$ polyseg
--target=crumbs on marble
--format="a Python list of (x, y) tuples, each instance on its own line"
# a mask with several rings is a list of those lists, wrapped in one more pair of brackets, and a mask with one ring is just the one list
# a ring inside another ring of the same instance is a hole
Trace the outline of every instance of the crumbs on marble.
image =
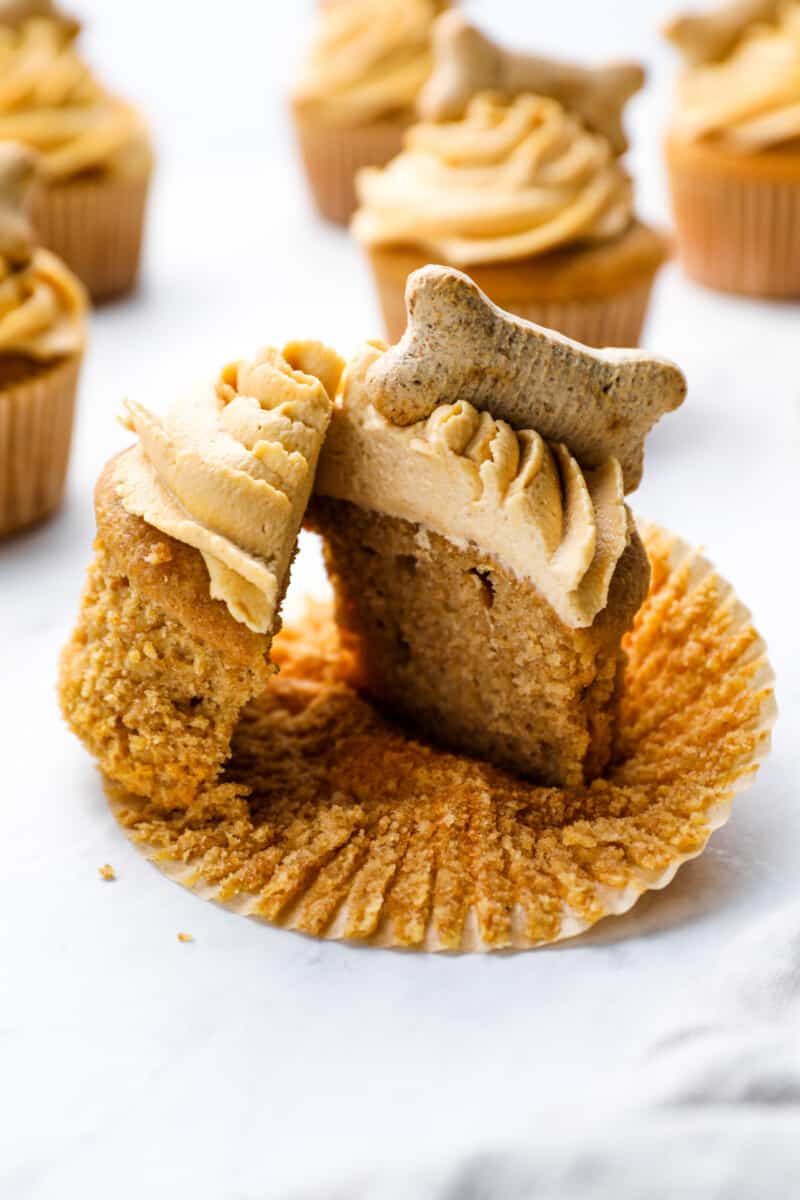
[(110, 864), (106, 863), (97, 870), (101, 878), (105, 881), (113, 881), (117, 879), (116, 874), (113, 868)]
[(182, 943), (190, 943), (194, 941), (194, 937), (192, 934), (184, 932), (178, 932), (177, 937), (178, 941)]

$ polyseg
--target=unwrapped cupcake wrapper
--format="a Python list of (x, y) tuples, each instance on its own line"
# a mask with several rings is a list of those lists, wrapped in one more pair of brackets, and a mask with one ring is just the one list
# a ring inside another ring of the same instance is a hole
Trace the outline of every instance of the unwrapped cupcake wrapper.
[(773, 181), (765, 178), (741, 179), (732, 175), (699, 170), (691, 164), (672, 161), (670, 165), (670, 180), (679, 256), (690, 277), (710, 288), (747, 295), (780, 298), (800, 296), (800, 180)]
[(74, 355), (52, 366), (37, 368), (30, 378), (0, 388), (0, 536), (15, 532), (40, 520), (57, 509), (62, 501), (70, 448), (81, 356)]
[(361, 127), (351, 128), (325, 125), (296, 109), (294, 116), (297, 137), (309, 184), (319, 213), (327, 220), (342, 225), (347, 225), (357, 206), (355, 179), (357, 172), (365, 166), (384, 166), (401, 151), (404, 133), (410, 122), (401, 119), (376, 121)]
[(441, 951), (526, 949), (573, 937), (607, 916), (627, 912), (644, 892), (668, 885), (681, 865), (702, 852), (712, 832), (727, 821), (734, 795), (750, 784), (769, 743), (775, 708), (765, 646), (731, 589), (702, 557), (662, 530), (643, 530), (653, 569), (651, 591), (626, 641), (628, 663), (621, 701), (619, 742), (614, 763), (604, 777), (583, 788), (542, 788), (485, 764), (417, 741), (382, 715), (351, 687), (352, 655), (339, 641), (329, 614), (309, 613), (302, 624), (281, 634), (272, 648), (282, 670), (265, 694), (246, 709), (237, 729), (226, 780), (249, 791), (210, 811), (170, 814), (108, 785), (112, 808), (128, 836), (170, 877), (237, 912), (311, 935), (385, 947)]
[(138, 276), (149, 186), (149, 173), (143, 173), (134, 177), (120, 176), (43, 185), (34, 192), (31, 208), (31, 216), (41, 243), (63, 259), (82, 281), (95, 301), (110, 299), (134, 289)]
[[(512, 293), (488, 297), (503, 309), (535, 324), (561, 333), (585, 345), (597, 348), (612, 347), (638, 347), (648, 307), (654, 279), (653, 275), (630, 287), (608, 297), (570, 300), (515, 300)], [(382, 269), (381, 259), (371, 256), (377, 293), (389, 342), (395, 344), (402, 336), (406, 327), (407, 316), (404, 285), (400, 283), (395, 272)]]

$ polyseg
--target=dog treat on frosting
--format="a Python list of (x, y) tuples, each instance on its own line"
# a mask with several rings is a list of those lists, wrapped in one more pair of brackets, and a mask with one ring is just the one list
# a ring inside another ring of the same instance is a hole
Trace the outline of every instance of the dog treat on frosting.
[(377, 410), (396, 425), (408, 425), (428, 417), (440, 404), (464, 401), (518, 428), (533, 428), (543, 437), (565, 442), (584, 467), (598, 467), (612, 455), (621, 463), (626, 492), (633, 491), (641, 480), (644, 438), (661, 416), (677, 408), (685, 398), (686, 384), (682, 372), (670, 362), (642, 352), (621, 350), (594, 351), (512, 315), (495, 306), (466, 275), (452, 268), (429, 266), (410, 275), (407, 286), (408, 325), (403, 339), (374, 362), (368, 377), (369, 397)]
[(737, 42), (751, 26), (760, 22), (774, 20), (783, 6), (783, 0), (730, 0), (706, 13), (691, 13), (678, 16), (667, 24), (664, 31), (666, 36), (681, 52), (689, 65), (698, 65), (722, 60), (733, 50)]
[(499, 46), (471, 25), (463, 13), (454, 8), (440, 16), (434, 28), (435, 69), (419, 96), (418, 111), (425, 120), (450, 120), (461, 116), (471, 98), (481, 91), (493, 91), (508, 95), (531, 93), (550, 97), (581, 118), (589, 128), (605, 136), (618, 154), (624, 153), (628, 145), (623, 126), (623, 113), (627, 102), (644, 84), (645, 72), (637, 62), (626, 62), (595, 68), (509, 50)]
[(349, 363), (339, 390), (315, 485), (310, 521), (322, 534), (340, 625), (352, 635), (358, 680), (367, 693), (444, 746), (489, 760), (552, 786), (592, 780), (610, 760), (623, 659), (621, 643), (647, 593), (650, 567), (624, 494), (640, 480), (644, 436), (660, 415), (681, 403), (686, 384), (677, 367), (642, 355), (594, 355), (579, 345), (501, 312), (464, 275), (453, 269), (430, 266), (412, 274), (408, 287), (408, 333), (393, 350), (371, 342)]

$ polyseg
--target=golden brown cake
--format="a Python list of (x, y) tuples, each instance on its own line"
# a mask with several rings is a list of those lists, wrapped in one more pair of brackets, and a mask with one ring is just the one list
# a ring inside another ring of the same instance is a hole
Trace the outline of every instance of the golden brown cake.
[(128, 403), (129, 419), (140, 442), (111, 461), (103, 471), (96, 491), (97, 541), (77, 625), (61, 659), (60, 700), (66, 719), (94, 756), (107, 777), (167, 808), (203, 802), (213, 791), (219, 770), (229, 754), (231, 734), (243, 705), (267, 686), (273, 669), (269, 657), (271, 641), (280, 624), (280, 608), (331, 407), (342, 364), (334, 354), (315, 343), (298, 343), (225, 368), (214, 387), (202, 388), (181, 400), (164, 420), (137, 404)]
[(683, 54), (686, 64), (680, 82), (666, 148), (680, 257), (691, 278), (713, 288), (756, 296), (779, 297), (800, 296), (800, 4), (795, 0), (733, 0), (706, 13), (676, 18), (666, 32)]
[[(548, 788), (410, 736), (406, 727), (388, 719), (353, 686), (351, 653), (326, 610), (316, 604), (298, 624), (283, 629), (272, 648), (280, 670), (269, 689), (246, 709), (237, 727), (224, 779), (241, 790), (219, 795), (203, 812), (165, 811), (116, 787), (108, 789), (114, 814), (135, 844), (169, 877), (239, 914), (318, 937), (344, 939), (360, 944), (462, 952), (527, 948), (578, 935), (600, 919), (627, 912), (646, 891), (666, 887), (682, 864), (702, 852), (711, 834), (729, 819), (734, 795), (750, 785), (769, 746), (775, 708), (767, 649), (734, 591), (700, 555), (661, 529), (641, 528), (651, 565), (651, 590), (625, 640), (626, 660), (614, 761), (590, 786)], [(634, 923), (613, 932), (616, 937), (642, 932)]]
[(638, 344), (654, 277), (670, 252), (667, 239), (635, 218), (632, 182), (620, 159), (627, 147), (623, 126), (624, 105), (643, 83), (644, 73), (636, 63), (594, 69), (500, 49), (471, 26), (457, 9), (440, 16), (434, 34), (435, 68), (417, 103), (422, 120), (406, 132), (403, 151), (383, 169), (363, 170), (357, 178), (359, 206), (352, 223), (353, 233), (369, 255), (389, 339), (402, 336), (405, 276), (428, 262), (464, 269), (495, 302), (518, 315), (594, 346)]
[(80, 283), (56, 256), (37, 246), (27, 215), (27, 199), (35, 178), (35, 159), (28, 149), (9, 143), (0, 143), (0, 537), (39, 521), (59, 507), (63, 494), (72, 433), (75, 399), (86, 335), (85, 322), (87, 299)]
[(356, 207), (354, 177), (361, 167), (384, 164), (400, 150), (404, 131), (413, 121), (414, 102), (431, 68), (430, 38), (434, 18), (448, 0), (383, 0), (377, 5), (371, 0), (323, 0), (316, 15), (313, 39), (292, 95), (292, 112), (300, 151), (317, 208), (324, 218), (345, 225)]
[(31, 0), (21, 0), (0, 13), (0, 137), (29, 145), (40, 155), (40, 184), (32, 197), (32, 217), (40, 242), (62, 257), (82, 280), (95, 300), (107, 299), (132, 289), (137, 278), (152, 158), (150, 138), (142, 118), (132, 106), (105, 90), (81, 59), (76, 46), (79, 24), (60, 14), (54, 6)]
[(408, 334), (392, 351), (370, 344), (348, 365), (321, 461), (309, 521), (323, 535), (326, 560), (337, 593), (336, 620), (358, 641), (358, 675), (368, 694), (415, 724), (426, 736), (552, 785), (572, 785), (599, 774), (611, 754), (618, 678), (625, 662), (620, 644), (647, 592), (650, 568), (624, 497), (640, 482), (644, 436), (661, 414), (682, 403), (686, 381), (672, 364), (630, 352), (598, 354), (499, 311), (461, 272), (428, 266), (408, 280)]

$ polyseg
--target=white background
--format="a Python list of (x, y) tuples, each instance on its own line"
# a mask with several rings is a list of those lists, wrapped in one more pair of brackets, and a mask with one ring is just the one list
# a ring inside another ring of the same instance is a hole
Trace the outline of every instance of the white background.
[[(713, 971), (716, 952), (746, 919), (795, 893), (800, 835), (796, 805), (800, 730), (800, 623), (797, 616), (800, 309), (714, 296), (666, 269), (655, 298), (646, 344), (678, 360), (690, 378), (690, 399), (652, 437), (636, 509), (706, 549), (751, 609), (771, 648), (782, 710), (772, 758), (704, 857), (684, 868), (667, 892), (642, 901), (635, 913), (566, 948), (517, 956), (436, 958), (321, 944), (232, 916), (171, 884), (129, 846), (108, 814), (94, 766), (60, 721), (54, 698), (55, 658), (72, 622), (93, 533), (92, 485), (106, 457), (127, 441), (114, 419), (125, 394), (156, 405), (224, 361), (289, 336), (320, 336), (346, 351), (381, 331), (366, 269), (346, 233), (322, 226), (310, 211), (285, 120), (284, 95), (311, 6), (294, 0), (231, 0), (227, 3), (83, 0), (87, 54), (118, 89), (138, 99), (151, 117), (160, 154), (143, 286), (137, 297), (96, 314), (84, 376), (66, 506), (51, 524), (0, 546), (0, 723), (5, 769), (0, 788), (0, 1193), (11, 1200), (190, 1195), (196, 1200), (280, 1196), (370, 1162), (417, 1162), (448, 1146), (495, 1144), (535, 1128), (546, 1110), (576, 1121), (599, 1089), (671, 1018), (688, 986)], [(641, 210), (652, 219), (668, 220), (659, 145), (673, 64), (658, 42), (657, 27), (670, 5), (642, 0), (489, 1), (469, 6), (492, 28), (523, 44), (594, 58), (635, 54), (652, 63), (651, 87), (632, 112)], [(307, 547), (295, 570), (295, 594), (320, 584), (315, 550)], [(103, 884), (96, 869), (113, 863), (119, 880)], [(179, 944), (177, 931), (191, 931), (195, 943)]]

